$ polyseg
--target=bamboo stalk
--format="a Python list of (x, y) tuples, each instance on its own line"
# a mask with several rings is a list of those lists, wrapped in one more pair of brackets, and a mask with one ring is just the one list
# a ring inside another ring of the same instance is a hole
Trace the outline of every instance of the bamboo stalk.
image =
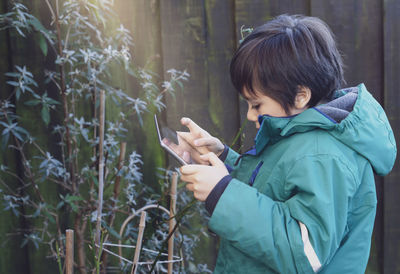
[(73, 274), (74, 258), (74, 230), (71, 229), (67, 229), (66, 232), (66, 257), (65, 261), (66, 267), (66, 274)]
[[(99, 125), (99, 160), (98, 183), (98, 202), (97, 215), (96, 232), (96, 236), (95, 240), (97, 245), (100, 246), (100, 238), (101, 222), (101, 218), (103, 202), (104, 179), (104, 161), (103, 157), (104, 151), (103, 152), (104, 134), (105, 111), (105, 94), (104, 90), (100, 90), (100, 102)], [(97, 255), (100, 256), (100, 254)]]
[(139, 228), (137, 241), (135, 251), (133, 262), (133, 265), (131, 270), (131, 274), (136, 274), (137, 268), (137, 264), (139, 260), (140, 256), (141, 247), (143, 239), (144, 230), (145, 228), (145, 224), (147, 213), (146, 211), (142, 211), (139, 226)]
[[(175, 214), (176, 212), (176, 204), (177, 196), (176, 198), (177, 188), (178, 174), (177, 172), (173, 172), (170, 193), (170, 211), (169, 230), (169, 234), (173, 233), (170, 237), (168, 241), (168, 261), (173, 261), (174, 245), (174, 228), (176, 224)], [(171, 262), (169, 263), (168, 264), (168, 274), (172, 274), (173, 270), (173, 263)]]
[[(111, 214), (110, 214), (108, 223), (109, 227), (112, 227), (114, 223), (116, 211), (117, 201), (118, 197), (120, 193), (120, 186), (121, 176), (117, 175), (115, 180), (113, 194), (114, 201), (113, 199)], [(120, 145), (120, 153), (118, 162), (117, 173), (122, 169), (124, 163), (126, 151), (126, 142), (122, 142)], [(102, 273), (106, 273), (106, 269), (108, 256), (108, 253), (104, 252), (102, 256)], [(109, 237), (108, 233), (105, 238), (104, 242), (107, 242)]]
[(85, 265), (86, 258), (85, 249), (84, 237), (84, 233), (86, 226), (86, 222), (85, 220), (83, 224), (81, 223), (82, 219), (82, 214), (78, 213), (75, 219), (74, 228), (75, 228), (76, 240), (76, 247), (77, 253), (78, 267), (79, 273), (83, 274), (87, 273)]

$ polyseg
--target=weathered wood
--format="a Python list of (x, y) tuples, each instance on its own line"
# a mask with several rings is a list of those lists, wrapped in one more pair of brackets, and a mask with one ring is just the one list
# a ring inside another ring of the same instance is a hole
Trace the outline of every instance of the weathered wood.
[(319, 17), (327, 23), (334, 32), (338, 46), (344, 56), (345, 70), (345, 76), (348, 86), (353, 86), (358, 84), (364, 82), (369, 90), (379, 102), (382, 102), (383, 86), (383, 69), (382, 50), (383, 50), (382, 29), (383, 15), (381, 2), (376, 0), (352, 0), (354, 1), (341, 0), (337, 1), (331, 0), (323, 1), (311, 0), (311, 15)]
[[(398, 147), (400, 143), (399, 135), (400, 133), (400, 99), (398, 82), (400, 74), (400, 2), (396, 0), (384, 0), (384, 13), (385, 17), (383, 21), (384, 37), (383, 35), (384, 46), (383, 50), (384, 62), (384, 107), (394, 132)], [(383, 211), (384, 215), (383, 230), (383, 250), (382, 254), (383, 260), (383, 268), (381, 273), (399, 273), (400, 265), (400, 221), (399, 217), (400, 207), (399, 201), (400, 187), (400, 166), (399, 155), (397, 155), (397, 159), (394, 167), (391, 173), (384, 178), (383, 194), (384, 200), (384, 206)]]
[[(16, 231), (18, 229), (27, 229), (25, 218), (17, 217), (10, 211), (0, 210), (0, 242), (8, 244), (0, 250), (0, 273), (27, 273), (30, 267), (29, 250), (27, 246), (21, 247), (21, 242), (23, 239), (23, 235), (18, 235), (12, 236), (12, 240), (9, 239), (8, 233)], [(12, 44), (10, 31), (6, 30), (7, 31), (0, 31), (0, 100), (7, 99), (12, 92), (12, 87), (6, 84), (6, 81), (11, 80), (3, 74), (11, 70), (12, 72), (14, 66), (13, 53), (15, 49)], [(13, 171), (18, 170), (18, 155), (17, 151), (3, 150), (0, 147), (0, 165), (6, 165)], [(1, 179), (10, 183), (14, 190), (20, 187), (20, 183), (14, 177), (1, 175)], [(3, 1), (0, 5), (0, 13), (5, 13), (9, 11), (8, 1)]]
[[(41, 95), (46, 88), (43, 83), (44, 74), (43, 65), (45, 59), (37, 43), (34, 39), (34, 34), (28, 34), (25, 30), (26, 38), (21, 38), (16, 32), (14, 28), (8, 31), (0, 31), (1, 35), (9, 33), (8, 39), (0, 39), (0, 44), (8, 46), (7, 51), (1, 54), (6, 54), (4, 58), (8, 64), (1, 69), (1, 75), (0, 90), (1, 98), (3, 98), (4, 92), (13, 90), (3, 81), (11, 78), (4, 77), (3, 70), (11, 71), (15, 71), (15, 65), (22, 66), (26, 66), (27, 70), (33, 73), (35, 81), (39, 84), (38, 88), (33, 89)], [(30, 248), (29, 243), (20, 249), (20, 244), (23, 238), (23, 233), (17, 236), (12, 236), (12, 242), (15, 243), (15, 251), (9, 252), (8, 248), (12, 248), (13, 244), (4, 249), (0, 253), (0, 257), (5, 259), (4, 264), (0, 261), (0, 269), (9, 265), (10, 269), (3, 272), (5, 273), (42, 273), (48, 271), (53, 272), (57, 271), (56, 264), (52, 265), (47, 265), (43, 262), (48, 262), (46, 258), (46, 251), (38, 250), (34, 248)], [(49, 128), (45, 126), (40, 115), (40, 110), (39, 106), (33, 107), (28, 107), (22, 103), (30, 96), (22, 95), (19, 102), (15, 102), (17, 115), (20, 117), (20, 125), (29, 131), (32, 135), (36, 137), (36, 142), (42, 146), (47, 148), (54, 147), (55, 142), (50, 133)], [(6, 236), (9, 233), (14, 233), (17, 231), (29, 231), (34, 227), (36, 222), (42, 222), (42, 220), (26, 220), (22, 217), (15, 218), (10, 216), (6, 217), (10, 212), (3, 212), (6, 214), (0, 213), (0, 219), (2, 223), (13, 224), (14, 229), (10, 229), (2, 235)], [(53, 200), (56, 195), (58, 188), (55, 184), (39, 184), (40, 192), (46, 201)], [(17, 152), (16, 152), (8, 151), (16, 154), (14, 163), (12, 163), (14, 156), (6, 156), (8, 153), (1, 155), (7, 157), (3, 160), (12, 168), (15, 167), (16, 173), (23, 177), (23, 168)], [(45, 23), (49, 18), (48, 14), (44, 19), (38, 11), (42, 3), (29, 1), (23, 1), (23, 4), (40, 20)], [(31, 147), (25, 146), (24, 153), (31, 158), (39, 155), (38, 151)], [(4, 8), (13, 1), (2, 1), (1, 6)], [(23, 214), (32, 214), (22, 206), (20, 209)], [(39, 160), (34, 158), (31, 165), (36, 165)], [(28, 194), (24, 189), (19, 193), (24, 196)], [(50, 224), (49, 229), (53, 230), (54, 226)], [(10, 255), (19, 261), (8, 258)], [(19, 181), (14, 186), (19, 187)]]
[[(115, 8), (124, 27), (130, 30), (134, 44), (131, 49), (134, 65), (149, 69), (154, 73), (153, 78), (154, 82), (160, 86), (164, 79), (163, 71), (161, 43), (160, 8), (160, 0), (135, 0), (128, 3), (124, 1), (115, 1)], [(137, 118), (133, 116), (132, 123), (126, 125), (129, 133), (128, 144), (128, 154), (132, 150), (136, 150), (142, 157), (143, 163), (143, 181), (147, 184), (155, 188), (159, 187), (157, 173), (153, 171), (158, 167), (165, 165), (165, 154), (160, 147), (154, 145), (157, 141), (157, 137), (154, 125), (152, 112), (156, 110), (150, 103), (148, 107), (149, 112), (143, 115), (143, 125), (141, 128)], [(117, 70), (113, 71), (117, 77), (116, 84), (122, 87), (124, 91), (133, 97), (145, 97), (143, 89), (138, 81), (132, 77), (127, 75), (123, 75)]]
[(207, 95), (208, 103), (207, 108), (211, 123), (206, 129), (213, 135), (219, 138), (225, 143), (229, 145), (231, 144), (240, 127), (238, 105), (238, 94), (235, 90), (231, 82), (229, 72), (229, 64), (236, 47), (234, 23), (234, 5), (233, 1), (225, 0), (205, 0), (205, 13), (206, 43), (206, 57)]
[(140, 257), (141, 248), (143, 239), (144, 230), (146, 225), (146, 221), (147, 213), (146, 211), (142, 211), (139, 226), (138, 237), (137, 239), (134, 257), (131, 272), (131, 274), (135, 274), (138, 268), (138, 264)]
[[(179, 120), (183, 116), (191, 117), (195, 121), (201, 126), (206, 127), (211, 124), (207, 109), (209, 103), (207, 83), (208, 83), (206, 42), (204, 1), (184, 1), (173, 0), (171, 1), (160, 1), (162, 47), (164, 71), (173, 68), (180, 70), (186, 69), (190, 75), (190, 84), (185, 86), (183, 91), (178, 91), (175, 98), (168, 96), (166, 101), (167, 105), (166, 118), (169, 125), (175, 128), (180, 128)], [(170, 78), (166, 74), (165, 79)]]
[[(174, 68), (181, 70), (186, 69), (190, 75), (189, 83), (184, 83), (184, 92), (176, 92), (176, 99), (168, 95), (166, 102), (167, 104), (166, 118), (168, 124), (177, 129), (181, 128), (179, 121), (182, 116), (190, 117), (198, 124), (212, 134), (228, 142), (232, 140), (237, 129), (237, 109), (232, 108), (237, 100), (237, 95), (231, 89), (228, 72), (229, 53), (233, 46), (232, 37), (233, 31), (232, 16), (226, 13), (226, 19), (221, 16), (217, 20), (216, 10), (225, 11), (233, 9), (228, 1), (172, 1), (160, 1), (161, 30), (164, 71)], [(215, 264), (216, 252), (213, 237), (202, 237), (194, 254), (201, 261), (211, 266)], [(220, 24), (218, 33), (213, 28)], [(207, 252), (200, 252), (200, 250), (210, 250)], [(218, 71), (218, 76), (214, 75)], [(170, 163), (176, 165), (174, 161)], [(218, 34), (222, 37), (217, 38)]]
[(105, 121), (105, 94), (104, 90), (100, 90), (100, 99), (99, 122), (99, 153), (98, 176), (98, 191), (97, 210), (95, 240), (98, 247), (97, 257), (101, 256), (100, 252), (101, 224), (102, 214), (103, 202), (104, 180), (104, 169), (105, 165), (104, 160), (104, 143)]
[(65, 262), (66, 274), (73, 274), (74, 258), (74, 230), (68, 229), (66, 231), (66, 249)]
[[(173, 233), (176, 222), (175, 216), (176, 214), (177, 187), (178, 177), (178, 173), (174, 171), (171, 177), (170, 196), (170, 211), (169, 230), (169, 234)], [(168, 261), (169, 261), (173, 260), (174, 250), (174, 234), (171, 235), (168, 241)], [(168, 266), (168, 274), (172, 274), (173, 272), (173, 263), (169, 263)]]

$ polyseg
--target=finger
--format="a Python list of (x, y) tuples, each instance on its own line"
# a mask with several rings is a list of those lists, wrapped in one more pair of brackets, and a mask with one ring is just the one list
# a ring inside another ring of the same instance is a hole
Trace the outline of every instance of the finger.
[(191, 175), (196, 173), (200, 171), (202, 167), (205, 167), (201, 165), (186, 165), (181, 167), (180, 166), (180, 171), (182, 175)]
[(193, 183), (192, 180), (192, 179), (191, 175), (183, 175), (183, 173), (180, 177), (180, 180), (187, 183)]
[(167, 141), (168, 142), (163, 141), (166, 146), (167, 146), (175, 152), (180, 156), (184, 153), (183, 152), (181, 148), (177, 145), (171, 142)]
[(220, 166), (225, 164), (218, 158), (218, 156), (212, 152), (205, 154), (200, 156), (202, 160), (208, 161), (212, 166)]
[(162, 141), (162, 142), (168, 146), (170, 143), (170, 142), (167, 138), (163, 138)]
[(190, 153), (186, 151), (184, 151), (182, 156), (183, 160), (187, 163), (190, 163), (191, 161), (190, 157)]
[(189, 128), (190, 131), (196, 133), (201, 131), (203, 129), (200, 127), (193, 121), (190, 118), (184, 117), (181, 120), (181, 124)]
[(212, 137), (207, 137), (203, 138), (199, 138), (193, 141), (194, 145), (198, 147), (206, 146), (210, 146), (215, 145), (215, 139)]
[(194, 185), (195, 187), (194, 183), (190, 183), (186, 184), (186, 189), (193, 192), (194, 190), (195, 192), (195, 188)]
[(177, 131), (178, 136), (182, 138), (184, 140), (190, 145), (193, 146), (193, 142), (194, 138), (192, 133), (190, 132), (185, 132)]

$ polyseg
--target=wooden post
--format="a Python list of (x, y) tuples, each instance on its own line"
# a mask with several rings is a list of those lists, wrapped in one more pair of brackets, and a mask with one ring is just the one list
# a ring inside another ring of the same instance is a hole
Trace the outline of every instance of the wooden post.
[(66, 232), (66, 257), (65, 261), (66, 267), (66, 274), (73, 274), (74, 256), (74, 230), (71, 229), (67, 229)]
[[(177, 172), (173, 172), (170, 193), (170, 211), (169, 230), (169, 234), (173, 233), (173, 230), (176, 224), (175, 214), (176, 212), (176, 202), (177, 196), (176, 198), (177, 188), (178, 174)], [(171, 235), (168, 242), (168, 261), (169, 261), (173, 260), (174, 246), (174, 235)], [(172, 274), (173, 270), (173, 263), (171, 262), (169, 263), (168, 264), (168, 274)]]
[(143, 237), (145, 226), (146, 218), (147, 214), (146, 211), (142, 211), (139, 226), (139, 228), (137, 241), (135, 251), (133, 262), (133, 265), (131, 270), (131, 274), (136, 274), (137, 269), (137, 265), (138, 261), (139, 261), (141, 248)]
[[(98, 246), (98, 250), (100, 250), (100, 246), (101, 224), (101, 219), (103, 200), (104, 176), (104, 161), (103, 157), (104, 151), (103, 153), (104, 133), (105, 111), (105, 94), (104, 90), (100, 90), (100, 97), (99, 130), (99, 160), (98, 183), (98, 203), (97, 214), (96, 233), (96, 237), (95, 239)], [(99, 257), (102, 254), (98, 254)]]

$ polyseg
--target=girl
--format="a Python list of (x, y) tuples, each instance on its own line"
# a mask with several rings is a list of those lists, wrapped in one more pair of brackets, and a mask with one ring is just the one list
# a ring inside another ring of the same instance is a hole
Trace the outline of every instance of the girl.
[(392, 168), (396, 155), (396, 146), (393, 134), (384, 111), (362, 84), (352, 88), (340, 89), (343, 82), (342, 61), (329, 28), (319, 19), (311, 17), (281, 15), (256, 29), (243, 41), (231, 61), (230, 72), (233, 85), (248, 103), (247, 117), (258, 129), (254, 147), (249, 151), (240, 155), (203, 130), (188, 118), (182, 118), (181, 123), (189, 128), (190, 132), (180, 134), (196, 149), (187, 150), (184, 156), (194, 158), (199, 164), (180, 167), (181, 178), (197, 199), (204, 202), (210, 215), (209, 228), (220, 237), (220, 246), (215, 273), (364, 273), (368, 260), (377, 202), (373, 174), (386, 175)]

